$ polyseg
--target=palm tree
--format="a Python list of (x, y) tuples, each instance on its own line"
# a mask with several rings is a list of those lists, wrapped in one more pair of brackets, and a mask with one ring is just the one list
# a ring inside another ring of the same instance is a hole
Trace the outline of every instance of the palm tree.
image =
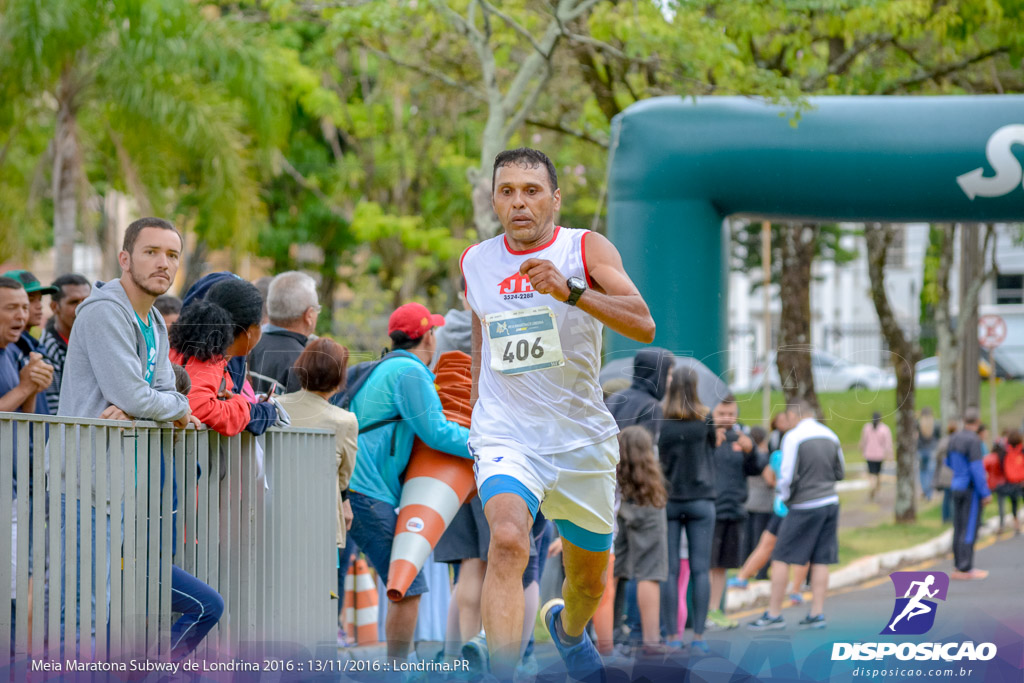
[[(0, 131), (0, 177), (4, 177), (4, 150), (44, 112), (51, 112), (48, 146), (38, 163), (40, 171), (49, 165), (56, 273), (73, 271), (73, 249), (84, 199), (112, 187), (132, 195), (142, 213), (187, 213), (200, 235), (215, 245), (251, 241), (253, 217), (259, 211), (257, 161), (270, 156), (260, 152), (283, 139), (289, 122), (284, 89), (271, 76), (275, 50), (266, 48), (252, 31), (182, 0), (0, 0), (0, 125), (9, 122), (6, 140)], [(33, 194), (30, 179), (22, 178), (26, 203)], [(36, 187), (44, 174), (36, 171)]]

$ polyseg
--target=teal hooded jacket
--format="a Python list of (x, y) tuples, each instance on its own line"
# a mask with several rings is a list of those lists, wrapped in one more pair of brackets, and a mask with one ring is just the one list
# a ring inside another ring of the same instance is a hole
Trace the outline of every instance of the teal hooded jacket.
[(353, 398), (349, 409), (357, 416), (361, 430), (378, 422), (396, 418), (400, 420), (359, 435), (356, 462), (349, 486), (351, 491), (398, 506), (401, 494), (402, 478), (409, 461), (414, 437), (418, 437), (428, 446), (438, 451), (465, 458), (471, 458), (468, 448), (469, 429), (446, 419), (434, 381), (435, 377), (421, 360), (409, 352), (397, 351), (379, 364)]

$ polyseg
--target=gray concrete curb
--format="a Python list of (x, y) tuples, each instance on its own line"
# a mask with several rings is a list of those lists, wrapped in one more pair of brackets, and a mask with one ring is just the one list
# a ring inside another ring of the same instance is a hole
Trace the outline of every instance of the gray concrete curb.
[[(832, 590), (856, 585), (877, 577), (886, 575), (902, 566), (921, 562), (943, 556), (952, 551), (952, 529), (950, 528), (929, 541), (907, 548), (861, 558), (830, 574), (829, 589)], [(768, 598), (770, 594), (770, 581), (761, 581), (750, 585), (745, 589), (728, 589), (726, 597), (726, 610), (732, 611), (750, 607)], [(999, 519), (993, 516), (979, 530), (979, 538), (990, 536), (997, 532), (999, 525)], [(1007, 514), (1003, 521), (1007, 526), (1012, 525), (1012, 515)], [(1020, 518), (1024, 521), (1024, 511), (1020, 511)]]

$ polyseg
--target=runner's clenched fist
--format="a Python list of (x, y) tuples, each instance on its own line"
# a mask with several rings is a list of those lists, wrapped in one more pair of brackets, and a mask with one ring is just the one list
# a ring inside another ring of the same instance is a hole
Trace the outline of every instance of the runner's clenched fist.
[(567, 279), (551, 261), (535, 258), (524, 261), (520, 268), (520, 273), (529, 277), (532, 288), (537, 292), (543, 294), (549, 294), (559, 301), (564, 302), (570, 297), (570, 291), (566, 281)]

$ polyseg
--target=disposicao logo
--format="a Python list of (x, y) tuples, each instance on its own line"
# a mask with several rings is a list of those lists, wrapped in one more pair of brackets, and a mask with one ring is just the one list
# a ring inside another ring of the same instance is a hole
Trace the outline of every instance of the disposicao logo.
[(937, 608), (936, 600), (946, 600), (950, 580), (948, 575), (943, 572), (894, 572), (890, 576), (895, 588), (896, 595), (895, 606), (886, 626), (879, 634), (884, 635), (920, 635), (929, 631), (934, 624)]
[[(896, 636), (909, 636), (925, 634), (934, 626), (937, 609), (936, 600), (946, 601), (950, 580), (948, 575), (942, 572), (895, 572), (889, 575), (894, 585), (896, 597), (893, 611), (879, 635)], [(880, 660), (892, 656), (902, 661), (912, 660), (925, 661), (985, 661), (993, 659), (997, 653), (996, 645), (988, 642), (976, 644), (972, 641), (962, 642), (901, 642), (833, 643), (832, 660)]]

